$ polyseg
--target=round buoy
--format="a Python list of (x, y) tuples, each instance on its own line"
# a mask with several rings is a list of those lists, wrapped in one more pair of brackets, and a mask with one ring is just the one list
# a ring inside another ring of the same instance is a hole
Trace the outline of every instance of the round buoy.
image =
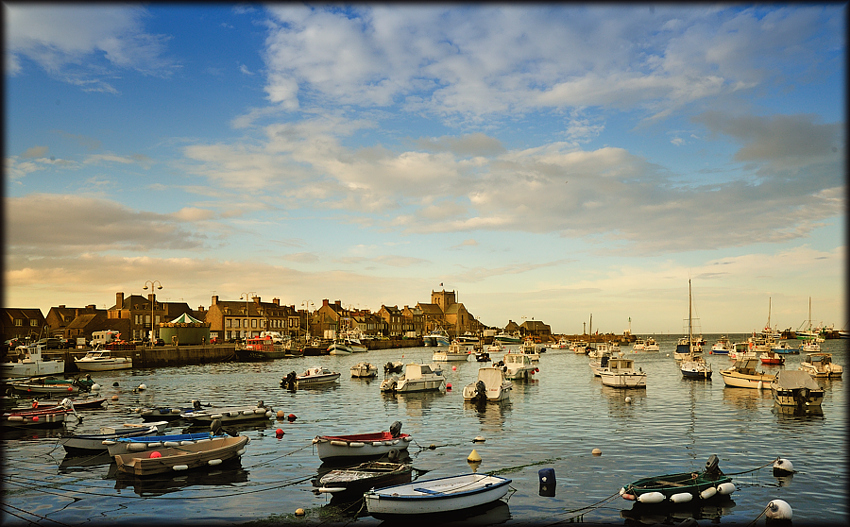
[(118, 395), (113, 395), (111, 398), (111, 400), (116, 401), (119, 399)]
[(38, 422), (39, 420), (39, 416), (35, 415), (37, 416), (33, 416), (32, 419), (34, 422)]
[(68, 386), (67, 391), (71, 392), (72, 390), (73, 392), (73, 388), (72, 386)]
[(158, 451), (152, 451), (149, 456), (149, 458), (161, 458), (162, 456), (160, 452)]
[(142, 391), (147, 389), (146, 385), (143, 383), (138, 386), (138, 390)]
[(625, 398), (625, 402), (627, 403), (631, 403), (632, 401), (631, 397), (630, 396), (626, 396)]
[(467, 459), (468, 462), (480, 462), (482, 459), (475, 449), (473, 449), (471, 453), (469, 455)]
[(766, 513), (766, 517), (771, 520), (792, 520), (792, 509), (788, 503), (783, 500), (776, 499), (770, 502), (767, 507)]
[(434, 450), (438, 447), (434, 444), (430, 444), (428, 448), (431, 450)]
[(282, 429), (278, 428), (275, 432), (277, 438), (279, 439), (284, 435), (284, 431)]
[(99, 384), (96, 383), (91, 386), (91, 391), (95, 392), (99, 391), (101, 387)]
[(295, 515), (298, 516), (302, 516), (306, 513), (305, 512), (303, 508), (298, 508), (297, 510), (296, 508)]
[(485, 438), (482, 436), (476, 436), (473, 440), (473, 442), (477, 443), (481, 443), (485, 442)]
[(592, 451), (592, 455), (596, 456), (600, 456), (602, 452), (601, 451), (599, 448), (594, 448)]
[(795, 471), (792, 464), (789, 460), (783, 458), (779, 458), (774, 462), (773, 467), (773, 472), (774, 476), (783, 476), (793, 474)]
[(116, 380), (113, 384), (114, 387), (118, 387), (119, 385), (119, 384)]
[(446, 388), (449, 392), (452, 388), (452, 387), (451, 383), (447, 383)]
[(294, 422), (297, 418), (294, 414), (289, 414), (287, 417), (288, 421), (290, 422)]
[(285, 416), (285, 412), (282, 410), (278, 410), (276, 414), (277, 418), (279, 419), (283, 419)]
[(455, 371), (457, 370), (457, 367), (456, 366), (452, 366), (452, 370)]

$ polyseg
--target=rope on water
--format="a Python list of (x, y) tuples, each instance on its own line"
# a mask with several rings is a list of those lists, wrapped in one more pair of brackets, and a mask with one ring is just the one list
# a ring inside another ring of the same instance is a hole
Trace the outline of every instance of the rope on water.
[(767, 505), (755, 519), (748, 524), (747, 523), (747, 527), (749, 527), (756, 524), (757, 521), (769, 510), (770, 506), (771, 505)]
[(312, 447), (312, 443), (309, 444), (297, 449), (281, 455), (269, 460), (253, 465), (244, 468), (254, 468), (266, 465), (273, 462), (301, 451), (307, 448)]
[(770, 465), (771, 465), (780, 459), (782, 458), (778, 457), (773, 460), (767, 463), (756, 468), (744, 471), (732, 473), (726, 473), (727, 476), (732, 476), (744, 474), (757, 471)]

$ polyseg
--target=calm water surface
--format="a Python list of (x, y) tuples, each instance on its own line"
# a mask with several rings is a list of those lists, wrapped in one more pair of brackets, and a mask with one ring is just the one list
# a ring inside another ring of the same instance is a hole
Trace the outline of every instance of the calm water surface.
[[(726, 388), (718, 372), (733, 362), (726, 356), (705, 354), (715, 373), (709, 382), (683, 379), (672, 356), (677, 336), (656, 336), (662, 351), (633, 353), (627, 345), (622, 348), (648, 375), (647, 390), (621, 390), (605, 387), (591, 373), (586, 356), (549, 348), (540, 358), (540, 371), (531, 382), (514, 382), (510, 404), (490, 404), (482, 411), (462, 400), (462, 387), (476, 379), (479, 362), (446, 363), (444, 373), (453, 388), (444, 394), (385, 395), (379, 392), (380, 380), (350, 379), (349, 368), (364, 359), (380, 367), (388, 361), (431, 362), (432, 348), (375, 351), (347, 356), (306, 357), (262, 363), (235, 363), (98, 373), (93, 376), (111, 402), (106, 410), (84, 412), (83, 423), (68, 423), (67, 430), (81, 432), (126, 422), (142, 422), (133, 409), (145, 406), (183, 406), (195, 399), (218, 406), (254, 404), (259, 400), (297, 418), (294, 422), (276, 420), (241, 431), (252, 439), (241, 462), (201, 472), (143, 480), (117, 475), (114, 463), (103, 457), (67, 457), (56, 441), (62, 431), (44, 431), (4, 437), (3, 524), (8, 525), (250, 524), (267, 522), (336, 525), (379, 525), (381, 521), (313, 493), (311, 481), (322, 467), (311, 441), (318, 434), (348, 434), (384, 430), (397, 420), (414, 439), (410, 451), (415, 468), (429, 471), (421, 480), (471, 472), (467, 458), (474, 448), (482, 458), (478, 472), (495, 472), (513, 480), (508, 502), (462, 522), (466, 524), (533, 524), (576, 521), (611, 524), (647, 524), (678, 521), (690, 517), (706, 523), (747, 525), (757, 519), (772, 499), (783, 499), (792, 506), (794, 524), (834, 524), (847, 522), (846, 400), (843, 380), (819, 381), (826, 389), (822, 415), (790, 415), (775, 408), (769, 391)], [(633, 504), (613, 495), (625, 484), (645, 476), (701, 469), (713, 453), (738, 487), (731, 500), (714, 506), (663, 512), (633, 511)], [(278, 387), (282, 375), (322, 364), (343, 373), (336, 387), (290, 392)], [(539, 495), (538, 470), (554, 468), (557, 484), (554, 498)], [(848, 340), (827, 340), (821, 347), (846, 369)], [(774, 478), (770, 465), (777, 456), (789, 459), (798, 472), (790, 478)], [(805, 355), (788, 356), (785, 368), (795, 369)], [(298, 507), (307, 511), (303, 519), (293, 516)], [(281, 440), (275, 437), (277, 427), (286, 431)], [(472, 443), (476, 435), (485, 437), (485, 443)], [(709, 335), (707, 351), (718, 336)], [(762, 366), (766, 371), (778, 371), (779, 366)], [(143, 382), (147, 390), (134, 391)]]

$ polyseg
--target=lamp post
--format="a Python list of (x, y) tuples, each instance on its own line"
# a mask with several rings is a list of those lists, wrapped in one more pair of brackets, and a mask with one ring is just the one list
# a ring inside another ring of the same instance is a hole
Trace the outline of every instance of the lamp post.
[(305, 309), (306, 316), (305, 341), (305, 345), (309, 343), (310, 337), (309, 313), (310, 306), (314, 306), (314, 304), (308, 300), (304, 300), (301, 304)]
[[(154, 295), (150, 300), (151, 306), (151, 329), (150, 344), (153, 349), (154, 346), (154, 308), (155, 304), (154, 300), (155, 296), (155, 292)], [(162, 285), (158, 279), (153, 281), (149, 280), (145, 282), (143, 289), (146, 290), (148, 289), (149, 284), (152, 292), (156, 286), (156, 289), (162, 289)]]

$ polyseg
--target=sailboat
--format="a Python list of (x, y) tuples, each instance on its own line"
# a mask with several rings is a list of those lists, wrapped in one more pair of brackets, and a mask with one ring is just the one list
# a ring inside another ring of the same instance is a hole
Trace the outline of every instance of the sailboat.
[[(809, 340), (810, 339), (820, 339), (820, 328), (813, 329), (811, 317), (811, 297), (809, 297), (808, 308), (808, 320), (803, 322), (795, 333), (797, 339)], [(801, 329), (805, 324), (806, 328), (801, 330)], [(819, 340), (819, 342), (823, 342), (823, 340)]]
[(691, 281), (689, 278), (689, 306), (688, 329), (688, 345), (689, 353), (681, 360), (680, 368), (684, 378), (710, 379), (712, 371), (710, 366), (701, 355), (694, 353), (694, 346), (692, 324), (693, 317), (692, 312)]

